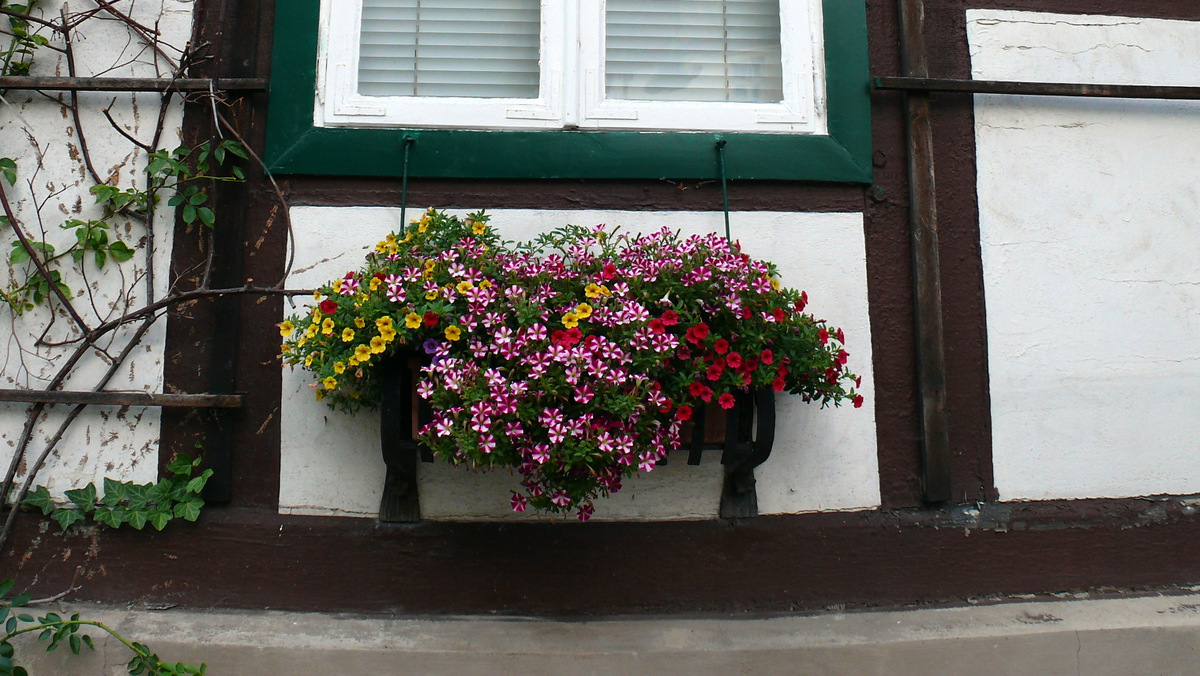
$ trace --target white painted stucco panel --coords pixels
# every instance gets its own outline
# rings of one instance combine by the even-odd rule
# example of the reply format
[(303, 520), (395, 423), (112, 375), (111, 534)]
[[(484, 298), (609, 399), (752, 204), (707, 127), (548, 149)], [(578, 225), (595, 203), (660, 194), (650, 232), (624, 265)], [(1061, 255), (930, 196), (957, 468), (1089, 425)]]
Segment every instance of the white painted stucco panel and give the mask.
[[(760, 512), (776, 513), (873, 508), (880, 503), (875, 431), (862, 214), (736, 212), (731, 214), (732, 232), (751, 255), (776, 261), (785, 284), (809, 291), (811, 312), (846, 330), (852, 369), (863, 376), (862, 391), (869, 403), (862, 408), (818, 409), (791, 397), (780, 397), (776, 445), (772, 458), (757, 471)], [(378, 443), (378, 414), (344, 415), (314, 400), (307, 371), (285, 369), (282, 389), (280, 510), (284, 513), (374, 515), (378, 510), (384, 471)], [(297, 241), (296, 263), (289, 287), (310, 288), (357, 267), (377, 241), (400, 225), (399, 209), (295, 207), (290, 210)], [(715, 518), (723, 473), (715, 452), (696, 468), (679, 460), (626, 482), (623, 491), (597, 505), (596, 518), (633, 520)], [(420, 464), (419, 477), (423, 517), (431, 519), (531, 519), (537, 516), (513, 514), (508, 508), (509, 491), (517, 486), (516, 479), (503, 471), (481, 476), (439, 463)], [(666, 226), (689, 232), (723, 231), (723, 214), (708, 212), (660, 212), (493, 210), (491, 223), (510, 239), (525, 239), (566, 223), (623, 225), (627, 231), (648, 232)], [(338, 253), (329, 254), (335, 241)]]
[[(1200, 492), (1200, 245), (1200, 201), (1196, 188), (1195, 158), (1200, 155), (1200, 104), (1188, 102), (977, 96), (975, 108), (981, 240), (987, 312), (995, 479), (1001, 499), (1110, 497)], [(1200, 22), (979, 10), (966, 13), (974, 78), (987, 79), (1200, 86)]]
[[(0, 106), (0, 156), (13, 158), (18, 164), (18, 184), (4, 186), (19, 219), (35, 239), (48, 241), (61, 251), (73, 241), (73, 234), (58, 228), (64, 220), (100, 218), (101, 213), (88, 189), (95, 183), (82, 164), (82, 144), (66, 108), (59, 104), (69, 95), (52, 93), (56, 100), (29, 91), (9, 90)], [(57, 493), (108, 477), (146, 482), (156, 479), (160, 410), (156, 408), (88, 406), (66, 434), (35, 481)], [(166, 294), (175, 210), (166, 208), (164, 193), (151, 242), (144, 224), (120, 222), (111, 235), (138, 250), (133, 259), (119, 266), (110, 260), (103, 271), (87, 262), (85, 284), (76, 273), (64, 273), (83, 318), (94, 326), (145, 303), (146, 247), (154, 247), (155, 296)], [(160, 94), (79, 93), (80, 116), (92, 162), (101, 178), (121, 188), (144, 185), (145, 153), (116, 132), (101, 111), (106, 107), (123, 131), (149, 144), (158, 119)], [(43, 388), (74, 348), (37, 345), (44, 331), (47, 343), (68, 337), (70, 321), (62, 312), (52, 318), (43, 306), (19, 318), (0, 305), (0, 387)], [(116, 21), (97, 18), (81, 23), (72, 35), (79, 76), (156, 77), (169, 74), (166, 65)], [(175, 57), (190, 38), (193, 3), (189, 0), (119, 0), (113, 5), (142, 25), (157, 28), (164, 51)], [(108, 385), (109, 390), (162, 391), (165, 320), (160, 320)], [(25, 421), (28, 405), (0, 403), (0, 471), (8, 466)], [(26, 457), (36, 459), (71, 407), (54, 406), (41, 416)], [(108, 365), (94, 353), (85, 357), (62, 389), (90, 390)], [(32, 75), (67, 76), (66, 59), (45, 47), (35, 56)], [(171, 149), (179, 145), (183, 108), (176, 102), (169, 107), (159, 147)], [(101, 341), (102, 348), (118, 352), (136, 329), (136, 324)], [(35, 8), (35, 14), (57, 20), (62, 3)], [(8, 229), (0, 233), (0, 250), (7, 259), (14, 237)], [(61, 38), (43, 29), (52, 46), (63, 47)], [(5, 286), (17, 279), (5, 265)], [(123, 300), (118, 290), (133, 289)]]

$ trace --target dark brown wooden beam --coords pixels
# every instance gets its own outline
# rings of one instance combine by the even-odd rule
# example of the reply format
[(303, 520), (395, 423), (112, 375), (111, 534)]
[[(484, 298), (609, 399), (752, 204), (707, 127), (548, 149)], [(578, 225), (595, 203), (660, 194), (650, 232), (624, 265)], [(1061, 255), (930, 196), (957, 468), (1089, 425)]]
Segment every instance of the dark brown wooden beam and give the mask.
[(241, 408), (243, 396), (234, 394), (186, 394), (98, 391), (100, 392), (27, 390), (0, 390), (0, 402), (44, 403), (57, 404), (82, 404), (201, 408)]
[(0, 80), (0, 90), (15, 89), (19, 90), (64, 91), (160, 92), (171, 90), (188, 92), (205, 91), (266, 91), (268, 81), (264, 78), (128, 78), (106, 77), (102, 78), (31, 76), (2, 76)]
[(873, 79), (874, 88), (878, 90), (893, 90), (922, 93), (937, 92), (952, 92), (994, 94), (1086, 97), (1192, 100), (1200, 99), (1200, 87), (1192, 86), (1126, 85), (980, 80), (946, 79), (940, 78), (880, 76)]
[[(946, 413), (946, 371), (941, 290), (933, 140), (930, 98), (926, 91), (906, 91), (907, 132), (909, 156), (909, 212), (913, 259), (916, 312), (918, 384), (922, 419), (922, 499), (930, 504), (951, 500), (951, 481), (948, 419)], [(924, 35), (925, 8), (923, 0), (900, 0), (901, 68), (907, 77), (928, 78), (928, 63)]]

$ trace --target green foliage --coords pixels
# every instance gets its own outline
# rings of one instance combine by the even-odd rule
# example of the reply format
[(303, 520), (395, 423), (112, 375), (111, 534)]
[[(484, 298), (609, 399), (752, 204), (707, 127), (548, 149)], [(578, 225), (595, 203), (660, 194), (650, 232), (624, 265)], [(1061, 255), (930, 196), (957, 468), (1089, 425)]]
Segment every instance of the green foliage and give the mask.
[(46, 45), (50, 42), (46, 37), (31, 29), (30, 22), (23, 16), (28, 16), (37, 0), (31, 0), (25, 3), (11, 3), (0, 2), (1, 5), (15, 14), (6, 15), (8, 25), (6, 33), (10, 38), (9, 44), (0, 54), (0, 75), (20, 76), (29, 74), (34, 54), (38, 48)]
[(201, 493), (212, 472), (210, 468), (193, 477), (193, 473), (200, 465), (201, 459), (182, 454), (174, 459), (167, 469), (171, 476), (156, 483), (140, 484), (105, 478), (103, 482), (103, 497), (98, 498), (96, 486), (90, 483), (86, 487), (66, 491), (65, 496), (69, 502), (65, 504), (56, 503), (46, 486), (39, 486), (28, 494), (22, 504), (25, 509), (37, 510), (59, 523), (64, 531), (76, 523), (85, 521), (89, 515), (97, 523), (114, 528), (127, 524), (137, 530), (143, 529), (148, 523), (160, 531), (173, 519), (178, 518), (188, 521), (196, 521), (204, 504)]
[[(21, 594), (6, 601), (0, 600), (0, 621), (5, 635), (0, 639), (0, 676), (28, 676), (27, 669), (15, 664), (15, 649), (11, 640), (23, 634), (37, 632), (39, 642), (44, 643), (47, 652), (52, 652), (65, 645), (72, 654), (80, 655), (84, 648), (95, 650), (94, 639), (80, 630), (85, 627), (96, 628), (109, 634), (133, 651), (134, 656), (125, 666), (130, 675), (165, 676), (203, 675), (207, 665), (196, 666), (183, 663), (165, 663), (145, 644), (130, 641), (103, 623), (82, 619), (79, 613), (72, 614), (68, 620), (51, 611), (38, 618), (23, 611), (31, 601), (30, 594)], [(5, 579), (0, 582), (0, 599), (6, 596), (14, 586), (14, 579)]]

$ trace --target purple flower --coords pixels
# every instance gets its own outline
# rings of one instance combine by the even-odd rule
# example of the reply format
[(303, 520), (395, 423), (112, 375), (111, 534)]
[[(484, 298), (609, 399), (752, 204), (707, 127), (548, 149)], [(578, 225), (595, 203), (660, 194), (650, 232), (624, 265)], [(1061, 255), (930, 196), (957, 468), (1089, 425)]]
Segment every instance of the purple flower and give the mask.
[(511, 499), (511, 506), (514, 512), (523, 512), (526, 510), (528, 502), (525, 496), (514, 492)]
[(423, 348), (426, 354), (432, 354), (437, 351), (440, 342), (433, 338), (431, 338), (424, 341)]

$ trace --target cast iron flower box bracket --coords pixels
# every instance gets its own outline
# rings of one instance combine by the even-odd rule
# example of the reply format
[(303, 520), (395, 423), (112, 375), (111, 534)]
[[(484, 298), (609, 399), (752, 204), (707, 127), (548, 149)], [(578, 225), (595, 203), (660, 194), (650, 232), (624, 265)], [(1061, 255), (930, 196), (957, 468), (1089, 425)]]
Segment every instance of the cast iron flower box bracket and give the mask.
[(386, 467), (386, 475), (379, 513), (380, 522), (420, 522), (420, 508), (417, 484), (417, 461), (433, 462), (432, 452), (414, 439), (413, 402), (418, 401), (417, 420), (429, 420), (431, 416), (427, 403), (415, 396), (415, 372), (423, 362), (417, 354), (399, 354), (380, 362), (379, 373), (381, 380), (380, 410), (381, 418), (380, 430), (382, 454)]
[[(380, 413), (381, 419), (380, 433), (382, 454), (387, 470), (379, 512), (380, 521), (400, 523), (421, 521), (417, 481), (417, 461), (433, 462), (432, 452), (414, 439), (415, 421), (428, 421), (433, 417), (427, 403), (415, 395), (416, 372), (428, 360), (417, 354), (400, 354), (380, 362), (378, 373), (381, 379)], [(770, 388), (735, 395), (735, 406), (727, 411), (724, 443), (706, 444), (704, 432), (706, 417), (705, 408), (697, 407), (693, 420), (693, 436), (689, 448), (688, 465), (699, 465), (704, 450), (723, 450), (721, 463), (725, 470), (719, 513), (724, 519), (756, 517), (758, 513), (754, 468), (766, 461), (772, 450), (775, 425), (775, 394)], [(413, 413), (414, 401), (417, 405), (415, 420)]]
[(693, 430), (688, 459), (688, 465), (699, 465), (703, 450), (723, 450), (721, 462), (725, 470), (719, 513), (720, 517), (725, 519), (754, 517), (758, 515), (756, 484), (754, 469), (769, 458), (773, 445), (775, 425), (775, 394), (770, 388), (735, 395), (735, 406), (726, 412), (725, 438), (723, 443), (712, 444), (705, 441), (706, 409), (698, 407), (693, 418)]

